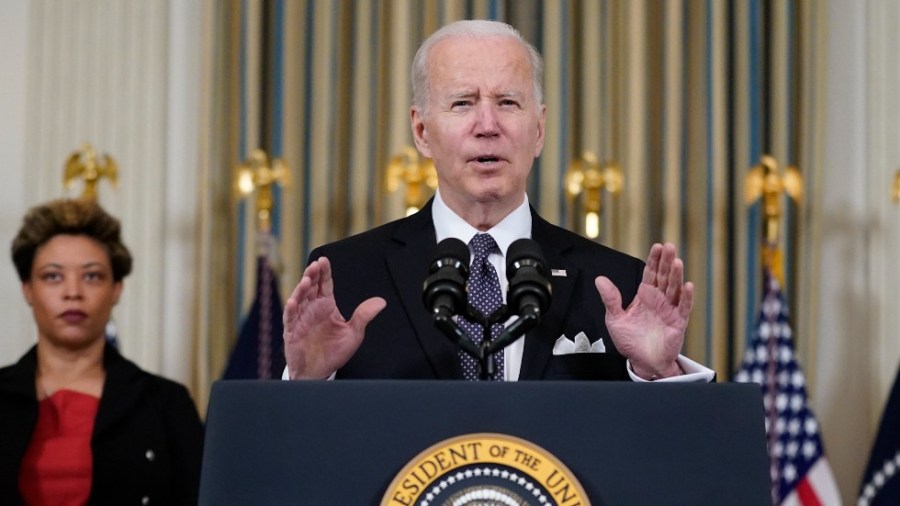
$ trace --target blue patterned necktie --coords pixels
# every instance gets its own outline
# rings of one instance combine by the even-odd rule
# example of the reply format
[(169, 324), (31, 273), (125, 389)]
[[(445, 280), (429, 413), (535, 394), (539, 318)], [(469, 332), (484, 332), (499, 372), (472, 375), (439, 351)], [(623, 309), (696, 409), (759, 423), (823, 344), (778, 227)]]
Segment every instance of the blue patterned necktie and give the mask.
[[(493, 252), (499, 252), (499, 247), (491, 235), (483, 233), (479, 233), (474, 236), (469, 244), (474, 253), (467, 284), (468, 302), (486, 317), (490, 316), (496, 309), (502, 305), (502, 295), (498, 276), (494, 267), (488, 260), (488, 255)], [(479, 368), (478, 361), (467, 353), (459, 350), (464, 380), (475, 380), (479, 378)], [(483, 326), (479, 323), (471, 321), (464, 316), (460, 316), (458, 322), (462, 328), (473, 340), (477, 345), (483, 341)], [(504, 380), (504, 355), (502, 349), (495, 355), (496, 373), (492, 380)], [(491, 333), (492, 340), (499, 336), (503, 329), (502, 323), (492, 324)]]

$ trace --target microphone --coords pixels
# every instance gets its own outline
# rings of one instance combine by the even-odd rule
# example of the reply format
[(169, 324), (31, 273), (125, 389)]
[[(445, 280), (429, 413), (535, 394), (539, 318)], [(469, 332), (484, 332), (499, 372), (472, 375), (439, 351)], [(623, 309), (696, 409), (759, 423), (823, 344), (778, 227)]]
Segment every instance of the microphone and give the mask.
[(458, 313), (466, 306), (467, 300), (465, 284), (468, 274), (468, 264), (470, 253), (468, 246), (461, 240), (454, 238), (447, 238), (438, 243), (437, 251), (430, 264), (429, 275), (424, 283), (423, 298), (426, 308), (430, 310), (434, 316), (442, 316), (449, 317)]
[(509, 246), (507, 253), (507, 268), (506, 272), (509, 282), (507, 296), (507, 303), (520, 317), (533, 316), (539, 319), (542, 313), (546, 312), (549, 307), (551, 299), (551, 286), (545, 261), (540, 246), (534, 240), (522, 238), (515, 241)]
[(447, 238), (437, 244), (437, 251), (430, 264), (429, 275), (424, 282), (423, 300), (427, 309), (431, 311), (434, 325), (456, 345), (482, 363), (484, 362), (484, 350), (473, 342), (452, 317), (467, 308), (466, 280), (468, 276), (468, 264), (470, 253), (468, 246), (461, 240), (454, 238)]
[(507, 306), (520, 317), (510, 324), (487, 348), (487, 354), (493, 354), (498, 352), (538, 325), (542, 315), (549, 307), (551, 300), (551, 288), (545, 259), (537, 242), (523, 238), (512, 242), (507, 251), (507, 277), (509, 281), (507, 295)]

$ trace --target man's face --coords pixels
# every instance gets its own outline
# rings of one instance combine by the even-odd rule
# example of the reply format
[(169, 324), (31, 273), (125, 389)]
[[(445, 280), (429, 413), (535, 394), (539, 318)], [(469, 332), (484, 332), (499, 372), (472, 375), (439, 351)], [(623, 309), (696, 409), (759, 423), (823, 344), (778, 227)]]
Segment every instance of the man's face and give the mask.
[(526, 48), (511, 37), (474, 38), (452, 37), (441, 41), (431, 48), (428, 63), (428, 99), (426, 111), (411, 108), (411, 119), (416, 145), (422, 154), (433, 159), (437, 170), (441, 195), (450, 208), (461, 214), (473, 204), (497, 205), (509, 211), (521, 204), (531, 166), (543, 148), (545, 107), (537, 102), (533, 92), (531, 65)]

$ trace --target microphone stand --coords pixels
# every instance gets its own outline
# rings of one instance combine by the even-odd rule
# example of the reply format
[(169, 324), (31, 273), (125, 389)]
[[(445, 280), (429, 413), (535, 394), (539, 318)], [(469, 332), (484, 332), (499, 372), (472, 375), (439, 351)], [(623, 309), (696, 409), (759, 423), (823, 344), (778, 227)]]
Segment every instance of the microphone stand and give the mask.
[(477, 346), (463, 329), (452, 318), (452, 314), (442, 308), (442, 310), (436, 310), (433, 315), (433, 320), (437, 328), (443, 333), (457, 346), (470, 355), (474, 357), (480, 362), (483, 351)]
[(495, 339), (491, 341), (491, 329), (493, 325), (502, 322), (509, 314), (509, 308), (504, 304), (487, 317), (472, 306), (468, 304), (466, 317), (480, 324), (483, 329), (483, 337), (480, 344), (476, 344), (472, 339), (453, 319), (449, 311), (445, 310), (436, 310), (433, 315), (433, 320), (437, 328), (443, 333), (456, 345), (478, 361), (480, 368), (479, 380), (488, 380), (496, 373), (496, 364), (494, 356), (527, 332), (535, 327), (540, 319), (540, 309), (533, 306), (527, 306), (517, 320), (504, 329), (502, 333)]
[(467, 305), (467, 316), (481, 325), (483, 329), (483, 334), (481, 342), (478, 346), (478, 354), (473, 356), (479, 361), (480, 369), (479, 379), (483, 381), (492, 379), (496, 372), (496, 363), (494, 359), (494, 352), (490, 351), (491, 339), (491, 329), (493, 325), (501, 322), (507, 316), (508, 310), (507, 305), (503, 304), (487, 317), (471, 305)]
[(423, 295), (426, 307), (431, 308), (434, 325), (460, 349), (474, 358), (480, 365), (480, 380), (489, 380), (497, 371), (493, 356), (539, 324), (543, 307), (549, 307), (551, 285), (543, 267), (546, 263), (538, 245), (530, 239), (518, 239), (511, 244), (508, 250), (507, 274), (509, 279), (508, 296), (518, 312), (519, 318), (508, 326), (492, 342), (491, 337), (491, 327), (507, 318), (511, 309), (503, 303), (492, 314), (486, 315), (466, 302), (465, 316), (482, 326), (483, 334), (480, 344), (476, 344), (471, 337), (452, 319), (466, 299), (465, 283), (468, 273), (466, 260), (469, 252), (465, 244), (457, 239), (450, 238), (442, 240), (438, 247), (441, 252), (430, 267), (430, 274), (425, 283)]
[(504, 349), (520, 337), (537, 326), (541, 317), (539, 308), (532, 306), (527, 306), (523, 311), (519, 318), (504, 329), (502, 333), (495, 339), (489, 343), (485, 352), (492, 355)]

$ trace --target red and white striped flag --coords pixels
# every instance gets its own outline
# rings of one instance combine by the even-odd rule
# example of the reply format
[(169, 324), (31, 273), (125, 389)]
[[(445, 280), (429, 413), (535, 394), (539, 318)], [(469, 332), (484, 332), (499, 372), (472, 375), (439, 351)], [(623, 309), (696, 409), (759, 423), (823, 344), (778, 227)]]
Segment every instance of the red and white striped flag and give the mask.
[(740, 382), (754, 382), (761, 385), (766, 413), (766, 425), (772, 482), (773, 505), (841, 505), (841, 500), (837, 485), (825, 455), (819, 425), (809, 405), (803, 372), (796, 359), (788, 317), (788, 311), (777, 279), (766, 269), (764, 295), (755, 334), (748, 345), (741, 368), (734, 380)]

